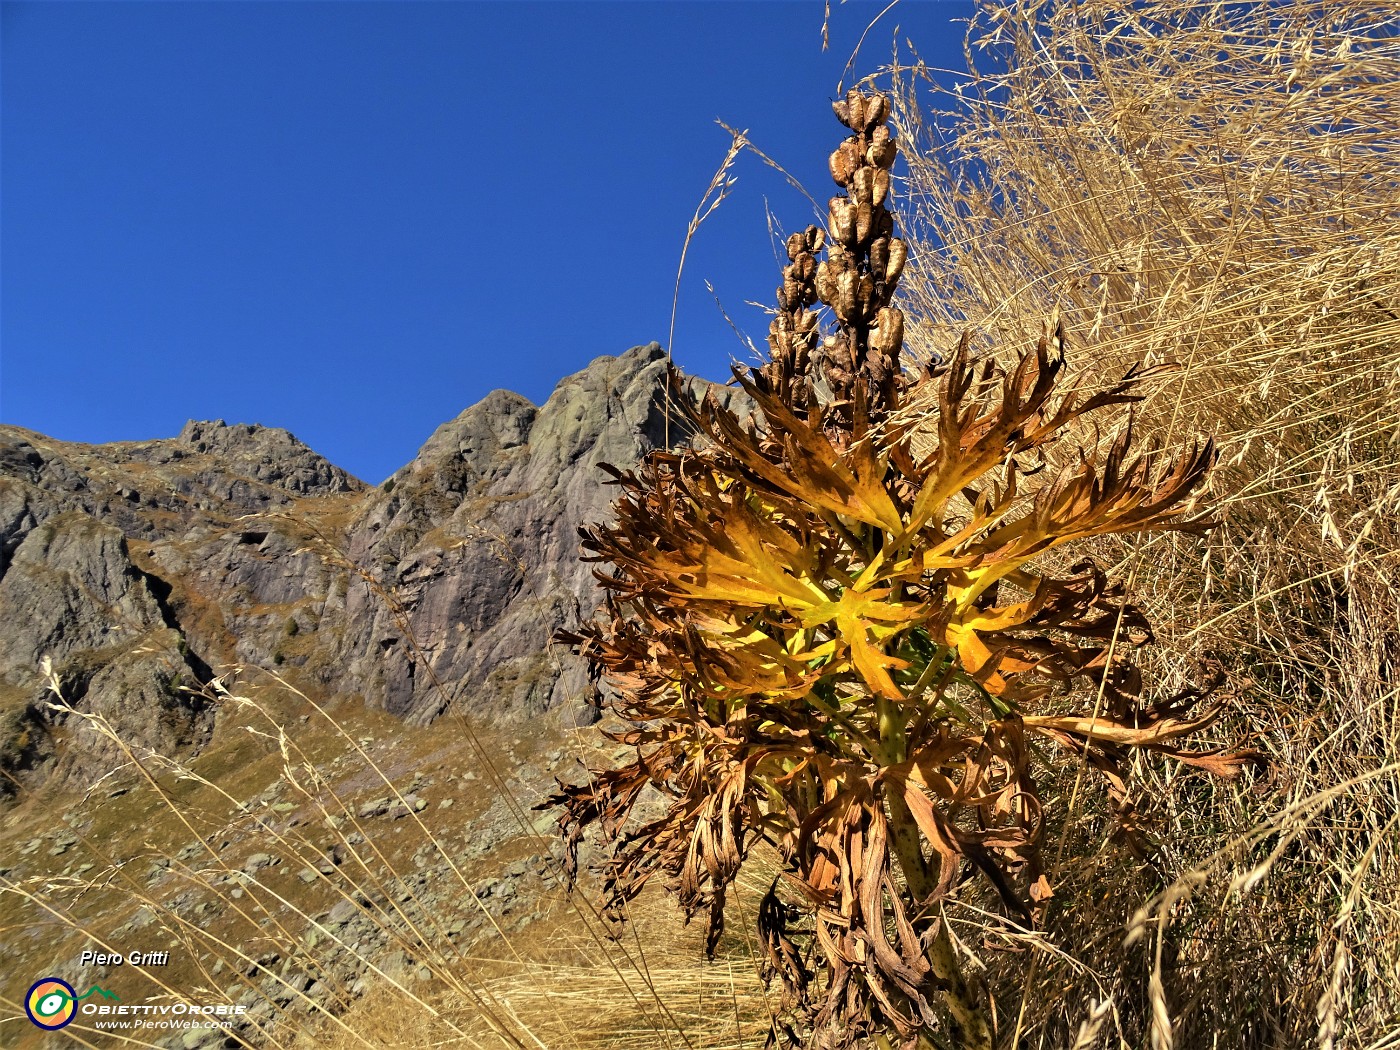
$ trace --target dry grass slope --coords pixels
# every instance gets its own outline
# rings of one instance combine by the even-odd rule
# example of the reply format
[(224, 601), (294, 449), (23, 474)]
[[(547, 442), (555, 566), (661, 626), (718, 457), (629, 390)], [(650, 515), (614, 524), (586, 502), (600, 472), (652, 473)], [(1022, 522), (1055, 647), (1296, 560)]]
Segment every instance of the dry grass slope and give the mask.
[[(1007, 984), (1025, 1046), (1068, 1046), (1090, 1001), (1112, 1003), (1113, 1025), (1129, 1046), (1400, 1046), (1400, 706), (1396, 699), (1400, 462), (1400, 19), (1393, 4), (1312, 0), (1286, 5), (1209, 5), (1173, 0), (1095, 2), (1076, 5), (1014, 4), (986, 14), (971, 30), (969, 59), (993, 69), (929, 100), (929, 72), (908, 61), (899, 69), (901, 130), (925, 144), (912, 162), (907, 196), (922, 243), (912, 265), (913, 335), (938, 351), (966, 328), (990, 351), (1025, 343), (1057, 309), (1069, 334), (1071, 362), (1111, 379), (1135, 360), (1174, 361), (1181, 367), (1139, 414), (1139, 424), (1173, 445), (1210, 432), (1222, 449), (1213, 485), (1223, 518), (1203, 561), (1168, 536), (1104, 551), (1133, 575), (1179, 675), (1201, 657), (1222, 658), (1245, 689), (1222, 738), (1249, 733), (1276, 764), (1276, 779), (1248, 794), (1206, 785), (1167, 767), (1141, 769), (1162, 852), (1148, 867), (1097, 854), (1093, 804), (1065, 832), (1069, 889), (1049, 937), (1064, 954), (1044, 952), (1026, 994)], [(1134, 901), (1144, 902), (1127, 952), (1121, 947), (1121, 920)]]

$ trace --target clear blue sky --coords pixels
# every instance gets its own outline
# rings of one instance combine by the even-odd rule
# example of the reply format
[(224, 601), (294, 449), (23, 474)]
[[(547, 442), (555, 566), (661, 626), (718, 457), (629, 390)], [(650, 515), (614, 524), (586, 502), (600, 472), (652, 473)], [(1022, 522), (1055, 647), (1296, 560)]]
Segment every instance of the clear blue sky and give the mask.
[[(728, 140), (715, 118), (744, 129), (823, 201), (832, 191), (824, 160), (841, 132), (828, 107), (856, 39), (882, 4), (834, 5), (831, 50), (821, 52), (822, 2), (479, 3), (465, 2), (7, 2), (0, 6), (0, 419), (70, 441), (107, 441), (173, 436), (188, 417), (280, 425), (347, 470), (376, 483), (407, 461), (436, 426), (499, 386), (541, 402), (559, 379), (600, 355), (666, 337), (675, 273), (686, 226)], [(690, 373), (724, 379), (731, 356), (746, 356), (705, 288), (706, 279), (739, 325), (761, 346), (767, 320), (744, 300), (770, 302), (779, 279), (765, 224), (765, 199), (787, 229), (811, 221), (810, 204), (751, 155), (739, 162), (735, 195), (708, 221), (690, 250), (673, 350)], [(896, 25), (932, 65), (958, 67), (966, 3), (904, 2), (875, 27), (862, 50), (861, 73), (889, 59)]]

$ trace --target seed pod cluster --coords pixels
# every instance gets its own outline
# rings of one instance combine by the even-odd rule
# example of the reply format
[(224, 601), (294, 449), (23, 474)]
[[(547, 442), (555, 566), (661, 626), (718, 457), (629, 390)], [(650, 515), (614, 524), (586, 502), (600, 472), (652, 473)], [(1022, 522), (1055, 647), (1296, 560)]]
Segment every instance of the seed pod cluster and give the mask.
[[(833, 106), (836, 116), (852, 132), (828, 158), (831, 176), (845, 192), (829, 199), (827, 230), (812, 226), (788, 237), (782, 284), (777, 291), (777, 309), (768, 334), (770, 361), (755, 373), (760, 386), (779, 394), (791, 407), (801, 410), (809, 403), (815, 363), (835, 405), (850, 405), (856, 400), (856, 382), (865, 379), (864, 411), (873, 418), (895, 407), (904, 329), (903, 313), (890, 304), (908, 255), (905, 242), (894, 236), (894, 219), (887, 206), (897, 146), (888, 125), (889, 105), (886, 96), (853, 90)], [(829, 305), (835, 316), (837, 329), (823, 338), (814, 305)]]
[(830, 199), (828, 207), (828, 258), (817, 266), (814, 283), (818, 299), (832, 308), (840, 329), (825, 341), (824, 370), (828, 384), (838, 399), (846, 399), (857, 376), (864, 374), (871, 387), (871, 408), (889, 408), (894, 400), (903, 336), (903, 314), (890, 304), (908, 254), (905, 243), (894, 235), (894, 218), (886, 206), (890, 191), (890, 171), (898, 150), (888, 125), (889, 103), (880, 93), (867, 96), (854, 89), (833, 106), (836, 116), (852, 133), (828, 158), (832, 178), (845, 192)]
[(783, 282), (777, 292), (778, 310), (770, 326), (768, 338), (770, 361), (759, 371), (760, 381), (784, 396), (789, 403), (799, 407), (805, 406), (808, 394), (808, 377), (811, 358), (821, 336), (817, 312), (808, 308), (818, 301), (815, 279), (818, 269), (817, 254), (825, 243), (825, 232), (814, 225), (801, 232), (794, 233), (787, 239), (786, 250), (789, 262), (783, 269)]

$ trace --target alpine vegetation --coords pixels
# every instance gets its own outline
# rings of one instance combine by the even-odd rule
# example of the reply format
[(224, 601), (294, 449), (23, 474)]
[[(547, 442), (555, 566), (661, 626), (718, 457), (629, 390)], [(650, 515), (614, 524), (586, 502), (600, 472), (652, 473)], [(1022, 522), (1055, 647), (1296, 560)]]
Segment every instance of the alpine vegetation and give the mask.
[[(1120, 380), (1094, 389), (1067, 379), (1061, 336), (1048, 333), (1006, 367), (973, 357), (966, 339), (944, 359), (905, 366), (903, 312), (892, 302), (907, 254), (888, 206), (895, 147), (886, 97), (852, 91), (833, 108), (850, 133), (829, 159), (840, 193), (830, 200), (828, 226), (791, 234), (765, 365), (735, 373), (756, 410), (746, 419), (711, 394), (688, 412), (698, 439), (690, 449), (652, 451), (636, 471), (616, 471), (615, 523), (582, 529), (584, 550), (608, 594), (602, 617), (562, 636), (608, 678), (608, 706), (626, 725), (612, 734), (634, 757), (555, 794), (572, 877), (583, 833), (596, 824), (609, 845), (603, 890), (615, 915), (658, 873), (689, 915), (706, 911), (711, 951), (724, 931), (726, 893), (764, 844), (777, 851), (781, 872), (757, 909), (765, 973), (782, 981), (785, 1015), (774, 1019), (775, 1036), (795, 1046), (944, 1045), (990, 1050), (995, 1041), (995, 1004), (961, 959), (943, 905), (971, 895), (986, 904), (986, 923), (1031, 931), (1056, 892), (1042, 857), (1056, 804), (1039, 787), (1053, 764), (1077, 763), (1103, 780), (1124, 840), (1133, 842), (1138, 818), (1128, 794), (1135, 753), (1156, 751), (1218, 775), (1233, 775), (1251, 756), (1195, 746), (1188, 739), (1219, 713), (1218, 680), (1166, 696), (1145, 687), (1132, 656), (1152, 639), (1151, 624), (1123, 586), (1080, 549), (1090, 537), (1210, 528), (1195, 499), (1216, 458), (1211, 440), (1170, 455), (1142, 445), (1124, 409), (1157, 369), (1132, 366)], [(648, 786), (665, 798), (659, 816), (633, 815)], [(1117, 435), (1086, 443), (1087, 419)]]

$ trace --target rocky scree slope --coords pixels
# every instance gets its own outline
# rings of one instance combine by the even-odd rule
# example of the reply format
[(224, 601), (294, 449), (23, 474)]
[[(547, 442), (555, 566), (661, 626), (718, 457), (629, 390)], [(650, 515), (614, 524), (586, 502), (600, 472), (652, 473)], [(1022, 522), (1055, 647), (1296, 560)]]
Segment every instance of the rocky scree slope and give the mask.
[(47, 655), (62, 676), (71, 706), (103, 715), (127, 741), (166, 754), (195, 753), (216, 729), (216, 712), (187, 690), (238, 664), (273, 668), (318, 700), (354, 696), (416, 724), (427, 724), (452, 707), (473, 718), (506, 724), (545, 715), (567, 724), (587, 719), (588, 674), (583, 662), (549, 642), (555, 630), (596, 609), (599, 596), (589, 567), (578, 562), (577, 526), (606, 516), (612, 495), (598, 464), (633, 465), (665, 435), (664, 352), (655, 343), (596, 361), (561, 383), (542, 407), (500, 390), (437, 429), (413, 461), (375, 489), (330, 464), (281, 429), (191, 421), (175, 439), (92, 445), (58, 442), (16, 427), (0, 427), (0, 791), (85, 786), (114, 768), (120, 754), (78, 717), (49, 709), (39, 663)]

